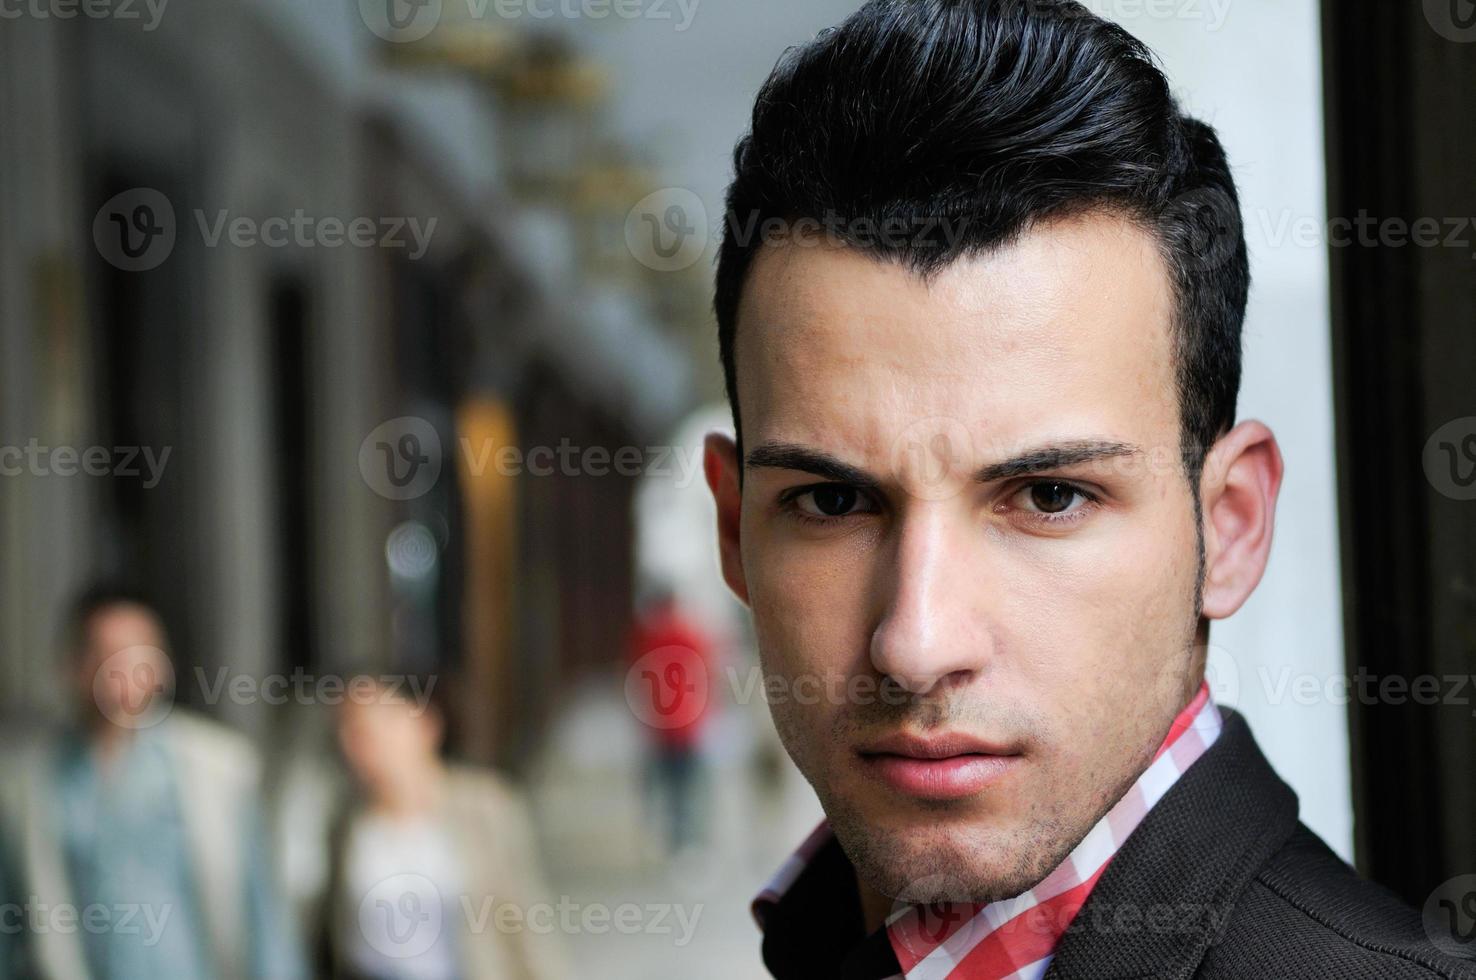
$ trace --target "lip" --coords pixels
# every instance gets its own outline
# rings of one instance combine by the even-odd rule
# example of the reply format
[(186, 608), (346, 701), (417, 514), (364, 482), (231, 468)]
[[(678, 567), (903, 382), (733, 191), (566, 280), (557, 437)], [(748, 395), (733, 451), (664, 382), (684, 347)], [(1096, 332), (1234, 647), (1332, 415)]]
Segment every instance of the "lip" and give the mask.
[(857, 751), (864, 767), (896, 791), (917, 798), (935, 800), (960, 799), (977, 794), (1012, 771), (1022, 761), (1019, 752), (1011, 747), (985, 741), (963, 734), (946, 734), (924, 738), (902, 733), (862, 745)]

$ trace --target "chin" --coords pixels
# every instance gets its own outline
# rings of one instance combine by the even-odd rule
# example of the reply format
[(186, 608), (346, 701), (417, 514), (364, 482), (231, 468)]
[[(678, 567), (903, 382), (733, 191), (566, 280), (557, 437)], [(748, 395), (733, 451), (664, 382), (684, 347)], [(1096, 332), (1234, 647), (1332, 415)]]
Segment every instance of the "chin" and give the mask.
[(861, 877), (875, 890), (893, 899), (914, 902), (991, 902), (1015, 897), (1035, 886), (1068, 856), (1083, 834), (1073, 833), (1054, 819), (1026, 821), (998, 814), (982, 814), (974, 807), (950, 819), (941, 812), (888, 813), (884, 818), (867, 819), (867, 815), (843, 806), (827, 810), (836, 836)]

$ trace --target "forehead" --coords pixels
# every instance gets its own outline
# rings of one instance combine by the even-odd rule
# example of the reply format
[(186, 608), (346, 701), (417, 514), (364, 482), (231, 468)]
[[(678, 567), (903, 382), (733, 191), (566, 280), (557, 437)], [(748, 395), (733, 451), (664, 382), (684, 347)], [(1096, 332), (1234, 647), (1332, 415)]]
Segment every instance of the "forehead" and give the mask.
[(413, 704), (380, 685), (360, 682), (349, 685), (352, 695), (345, 698), (342, 704), (342, 713), (351, 720), (362, 720), (376, 723), (395, 718), (418, 719), (424, 717), (424, 713), (415, 711)]
[(376, 691), (371, 699), (365, 700), (361, 691), (359, 696), (345, 698), (340, 707), (341, 722), (347, 726), (372, 732), (382, 732), (385, 724), (397, 720), (401, 714), (392, 703), (381, 701)]
[(92, 612), (83, 623), (86, 634), (92, 638), (106, 640), (142, 634), (154, 635), (161, 632), (161, 627), (155, 614), (145, 607), (129, 602), (118, 602), (102, 606)]
[(755, 258), (746, 283), (734, 350), (745, 445), (772, 439), (810, 444), (862, 457), (886, 452), (901, 431), (937, 420), (966, 427), (974, 438), (1013, 444), (1039, 438), (1118, 437), (1145, 441), (1176, 438), (1178, 414), (1172, 355), (1173, 296), (1167, 270), (1151, 234), (1125, 218), (1098, 213), (1040, 225), (993, 252), (961, 258), (927, 281), (904, 266), (850, 249), (826, 245), (765, 246)]

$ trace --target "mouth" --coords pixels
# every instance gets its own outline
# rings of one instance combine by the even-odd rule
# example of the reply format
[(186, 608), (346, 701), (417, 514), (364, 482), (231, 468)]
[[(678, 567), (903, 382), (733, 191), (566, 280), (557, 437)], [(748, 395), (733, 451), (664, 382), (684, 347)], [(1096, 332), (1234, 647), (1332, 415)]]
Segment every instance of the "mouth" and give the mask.
[(864, 770), (903, 795), (925, 800), (957, 800), (976, 795), (1017, 768), (1024, 759), (1015, 747), (982, 741), (965, 735), (945, 734), (926, 738), (896, 734), (861, 746), (856, 749)]

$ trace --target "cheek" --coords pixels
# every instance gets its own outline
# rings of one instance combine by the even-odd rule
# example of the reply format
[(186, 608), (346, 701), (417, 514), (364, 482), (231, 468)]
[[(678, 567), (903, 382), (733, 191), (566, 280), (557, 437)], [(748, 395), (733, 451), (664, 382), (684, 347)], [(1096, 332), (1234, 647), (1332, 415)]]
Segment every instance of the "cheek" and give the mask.
[(846, 675), (865, 665), (869, 640), (869, 561), (864, 550), (838, 542), (807, 541), (777, 535), (770, 539), (761, 527), (743, 534), (745, 575), (759, 647), (766, 671), (792, 678), (798, 675)]
[(1002, 627), (1012, 635), (1025, 685), (1055, 703), (1054, 709), (1091, 726), (1111, 726), (1113, 716), (1133, 704), (1157, 711), (1158, 684), (1184, 663), (1193, 632), (1193, 593), (1197, 564), (1192, 510), (1188, 498), (1176, 503), (1163, 502), (1152, 516), (1120, 515), (1109, 525), (1069, 539), (1036, 541), (1001, 553), (993, 580), (1003, 585), (1007, 598), (1001, 606)]
[(869, 671), (869, 638), (865, 562), (837, 559), (830, 549), (791, 542), (768, 547), (755, 536), (745, 535), (745, 566), (751, 608), (769, 708), (782, 743), (797, 766), (813, 782), (823, 783), (832, 764), (829, 754), (837, 717), (845, 712), (844, 695), (847, 679)]

